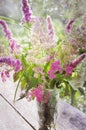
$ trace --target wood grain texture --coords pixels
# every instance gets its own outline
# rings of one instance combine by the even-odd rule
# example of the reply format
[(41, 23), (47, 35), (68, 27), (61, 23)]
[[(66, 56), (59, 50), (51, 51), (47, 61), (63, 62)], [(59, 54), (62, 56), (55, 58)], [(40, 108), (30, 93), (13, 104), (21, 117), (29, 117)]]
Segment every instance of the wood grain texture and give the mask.
[[(86, 114), (85, 114), (77, 109), (66, 103), (60, 100), (59, 101), (57, 107), (57, 111), (56, 115), (57, 117), (55, 123), (56, 121), (56, 130), (86, 130)], [(10, 104), (20, 113), (21, 113), (26, 120), (35, 127), (36, 130), (40, 129), (39, 128), (38, 122), (39, 118), (38, 118), (36, 102), (34, 101), (28, 102), (24, 97), (24, 99), (19, 101), (14, 104), (13, 105), (13, 101), (14, 93), (16, 88), (16, 84), (13, 83), (12, 78), (10, 78), (6, 83), (2, 83), (0, 80), (0, 91), (1, 95), (3, 95)], [(12, 130), (16, 129), (17, 130), (33, 130), (19, 115), (19, 114), (15, 112), (11, 106), (0, 96), (0, 130)], [(18, 93), (18, 97), (19, 95), (20, 91), (19, 89)]]
[(0, 95), (0, 130), (33, 130), (22, 118), (18, 115), (14, 109), (12, 109), (12, 108)]
[(73, 107), (67, 103), (62, 101), (63, 100), (59, 100), (58, 105), (57, 112), (58, 110), (58, 117), (56, 121), (56, 130), (86, 130), (86, 114), (85, 114), (77, 109)]
[[(16, 110), (22, 114), (20, 115), (23, 115), (26, 120), (34, 127), (35, 127), (36, 130), (38, 130), (39, 127), (38, 122), (39, 116), (38, 118), (36, 103), (35, 101), (28, 102), (25, 98), (19, 101), (14, 104), (13, 102), (14, 94), (16, 88), (16, 84), (13, 83), (12, 78), (9, 79), (5, 82), (7, 83), (3, 83), (0, 79), (0, 92), (7, 100), (8, 101), (9, 101), (12, 106), (15, 107)], [(17, 98), (19, 96), (20, 92), (19, 90), (18, 93)], [(1, 120), (1, 116), (0, 118)]]

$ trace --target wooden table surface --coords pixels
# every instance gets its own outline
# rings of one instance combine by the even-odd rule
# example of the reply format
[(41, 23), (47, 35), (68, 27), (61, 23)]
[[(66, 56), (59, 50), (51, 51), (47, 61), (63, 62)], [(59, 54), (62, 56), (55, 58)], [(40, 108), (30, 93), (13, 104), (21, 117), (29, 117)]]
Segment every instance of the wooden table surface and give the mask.
[(8, 79), (5, 83), (3, 83), (0, 78), (0, 130), (38, 130), (39, 127), (38, 122), (39, 117), (38, 119), (37, 109), (36, 102), (34, 101), (28, 102), (25, 98), (19, 101), (14, 104), (13, 101), (14, 93), (16, 88), (16, 84), (13, 83), (12, 78)]

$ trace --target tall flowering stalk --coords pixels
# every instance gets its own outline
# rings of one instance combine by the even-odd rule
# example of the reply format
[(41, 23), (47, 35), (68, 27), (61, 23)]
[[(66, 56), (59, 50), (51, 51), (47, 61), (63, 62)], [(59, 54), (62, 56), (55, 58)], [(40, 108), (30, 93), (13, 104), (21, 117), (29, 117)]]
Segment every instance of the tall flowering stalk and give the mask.
[(8, 27), (7, 23), (5, 21), (1, 20), (0, 21), (1, 26), (2, 25), (4, 33), (7, 38), (8, 39), (11, 50), (12, 53), (16, 51), (20, 48), (20, 45), (18, 44), (17, 43), (15, 39), (14, 39), (10, 30)]
[(32, 14), (31, 8), (30, 7), (28, 3), (28, 0), (22, 0), (22, 6), (23, 18), (27, 23), (30, 22)]
[[(29, 51), (28, 50), (27, 60), (33, 63), (39, 64), (46, 63), (49, 58), (49, 55), (51, 55), (52, 51), (51, 52), (52, 48), (56, 47), (55, 46), (55, 42), (54, 35), (55, 37), (54, 33), (55, 34), (53, 27), (54, 29), (53, 24), (51, 27), (51, 23), (52, 22), (48, 23), (47, 22), (44, 18), (38, 17), (37, 17), (33, 23), (31, 27), (30, 34), (31, 34), (30, 37), (31, 47)], [(49, 27), (50, 25), (50, 29)]]
[(66, 71), (65, 69), (66, 73), (67, 76), (71, 75), (75, 68), (76, 67), (77, 67), (86, 56), (86, 53), (83, 53), (83, 54), (79, 56), (80, 57), (74, 60), (69, 64), (66, 65)]
[(52, 21), (49, 15), (47, 18), (48, 30), (48, 32), (50, 39), (51, 44), (53, 42), (55, 42), (55, 33)]

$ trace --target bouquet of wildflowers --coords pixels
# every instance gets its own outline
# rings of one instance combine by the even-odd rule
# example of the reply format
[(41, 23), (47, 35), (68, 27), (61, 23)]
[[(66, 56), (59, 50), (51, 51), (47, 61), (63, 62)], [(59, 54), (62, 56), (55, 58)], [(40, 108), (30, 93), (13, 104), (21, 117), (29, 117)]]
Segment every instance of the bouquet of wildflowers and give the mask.
[[(27, 0), (22, 0), (22, 10), (23, 16), (21, 20), (21, 26), (25, 27), (28, 36), (29, 33), (28, 40), (28, 44), (29, 45), (25, 46), (20, 43), (17, 43), (16, 39), (13, 36), (7, 24), (4, 20), (0, 20), (0, 25), (2, 26), (3, 30), (4, 33), (9, 43), (9, 56), (5, 56), (0, 57), (0, 67), (1, 65), (0, 74), (3, 82), (5, 82), (8, 77), (9, 79), (11, 71), (13, 71), (13, 76), (14, 82), (18, 81), (16, 90), (14, 98), (15, 101), (16, 99), (16, 94), (19, 86), (21, 88), (21, 92), (20, 96), (17, 100), (21, 99), (25, 97), (29, 101), (36, 99), (39, 104), (42, 105), (42, 111), (40, 108), (39, 113), (43, 112), (43, 114), (47, 115), (40, 124), (44, 124), (46, 121), (45, 126), (40, 126), (43, 128), (39, 130), (46, 129), (46, 126), (51, 127), (50, 122), (52, 122), (52, 113), (54, 113), (53, 108), (56, 108), (55, 107), (57, 100), (56, 95), (61, 98), (68, 100), (72, 105), (76, 105), (75, 99), (74, 99), (76, 95), (75, 95), (78, 91), (82, 92), (81, 91), (80, 87), (76, 88), (72, 87), (71, 81), (74, 79), (79, 77), (77, 69), (76, 69), (79, 64), (83, 61), (86, 56), (86, 52), (81, 53), (83, 54), (75, 53), (74, 46), (74, 44), (69, 45), (70, 41), (66, 40), (68, 38), (65, 35), (65, 39), (61, 39), (59, 44), (57, 40), (56, 41), (56, 36), (54, 28), (53, 23), (50, 16), (47, 16), (46, 18), (34, 16), (30, 7)], [(73, 24), (75, 20), (76, 19), (72, 19), (68, 24), (66, 28), (66, 33), (71, 34), (72, 23)], [(67, 42), (65, 45), (65, 40)], [(51, 120), (46, 120), (49, 119)]]

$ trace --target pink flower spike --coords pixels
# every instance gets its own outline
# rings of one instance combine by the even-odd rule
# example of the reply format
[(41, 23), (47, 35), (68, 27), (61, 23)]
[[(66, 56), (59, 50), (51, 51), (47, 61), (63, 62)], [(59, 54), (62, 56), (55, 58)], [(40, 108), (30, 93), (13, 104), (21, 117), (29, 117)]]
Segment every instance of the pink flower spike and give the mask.
[(48, 16), (47, 19), (48, 28), (48, 32), (50, 39), (51, 44), (53, 42), (55, 42), (55, 33), (52, 21), (50, 16)]
[(67, 64), (65, 69), (66, 73), (66, 76), (70, 76), (72, 73), (74, 69), (74, 67), (69, 64)]
[(74, 68), (80, 63), (81, 63), (82, 60), (86, 57), (86, 53), (84, 53), (80, 55), (79, 58), (76, 59), (71, 62), (71, 66), (75, 67)]
[(86, 57), (86, 53), (84, 53), (80, 55), (79, 58), (78, 58), (74, 60), (69, 64), (66, 65), (66, 70), (65, 68), (66, 74), (67, 76), (71, 75), (75, 67), (77, 67), (77, 65), (81, 63), (82, 60)]

